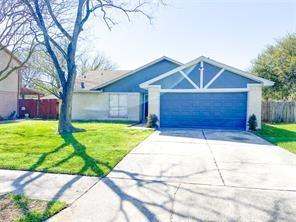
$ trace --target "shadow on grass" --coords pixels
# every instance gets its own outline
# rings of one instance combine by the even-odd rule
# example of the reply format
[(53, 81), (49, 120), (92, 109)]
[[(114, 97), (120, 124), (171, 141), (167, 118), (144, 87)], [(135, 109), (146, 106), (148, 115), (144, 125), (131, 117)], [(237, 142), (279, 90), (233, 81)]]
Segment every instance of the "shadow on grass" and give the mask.
[[(29, 169), (30, 171), (34, 171), (38, 169), (37, 168), (43, 164), (47, 157), (56, 153), (60, 151), (64, 148), (68, 146), (72, 146), (70, 147), (73, 148), (73, 152), (65, 158), (56, 163), (50, 167), (57, 167), (67, 162), (76, 157), (77, 157), (81, 158), (84, 162), (83, 166), (80, 169), (76, 174), (83, 175), (89, 170), (90, 170), (95, 173), (96, 176), (104, 176), (104, 171), (97, 165), (102, 165), (108, 168), (108, 169), (112, 169), (112, 166), (108, 163), (101, 161), (99, 161), (95, 159), (88, 154), (87, 155), (86, 146), (81, 143), (76, 139), (72, 133), (65, 133), (59, 135), (64, 139), (64, 143), (57, 147), (53, 150), (49, 152), (45, 153), (43, 153), (36, 163), (33, 164)], [(44, 171), (50, 170), (49, 169), (49, 168), (45, 168)]]
[[(60, 197), (75, 183), (83, 177), (79, 175), (85, 174), (89, 170), (95, 173), (99, 177), (105, 174), (103, 170), (98, 165), (102, 165), (110, 170), (113, 168), (109, 163), (102, 162), (95, 159), (88, 154), (87, 155), (86, 146), (79, 142), (72, 133), (60, 134), (64, 141), (64, 143), (49, 152), (42, 154), (38, 160), (28, 169), (31, 171), (24, 174), (14, 180), (13, 185), (15, 188), (15, 193), (21, 194), (25, 194), (26, 189), (30, 184), (36, 180), (41, 178), (45, 174), (39, 173), (41, 174), (34, 175), (34, 171), (38, 171), (37, 169), (44, 163), (49, 156), (54, 154), (60, 151), (65, 147), (70, 146), (73, 148), (73, 152), (63, 159), (56, 163), (50, 167), (56, 167), (71, 160), (72, 158), (77, 157), (81, 158), (84, 163), (81, 167), (76, 176), (72, 179), (64, 184), (55, 194), (51, 199), (53, 201), (59, 200)], [(23, 213), (29, 217), (34, 219), (34, 221), (42, 221), (46, 217), (39, 214), (37, 216), (34, 212), (30, 212), (27, 203), (22, 197), (17, 200), (20, 208), (24, 211)], [(53, 206), (54, 202), (49, 202), (45, 211), (45, 212), (49, 212)], [(45, 168), (44, 171), (48, 171), (48, 168)]]

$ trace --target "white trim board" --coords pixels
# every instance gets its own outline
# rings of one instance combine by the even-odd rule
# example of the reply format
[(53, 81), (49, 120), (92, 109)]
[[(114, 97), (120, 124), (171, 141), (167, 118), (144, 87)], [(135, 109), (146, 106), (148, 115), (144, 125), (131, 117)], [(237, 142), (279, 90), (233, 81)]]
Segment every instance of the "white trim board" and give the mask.
[(119, 77), (113, 79), (103, 84), (97, 86), (91, 89), (91, 90), (95, 90), (99, 88), (101, 88), (117, 81), (131, 75), (144, 69), (159, 62), (163, 60), (166, 60), (181, 66), (184, 64), (168, 57), (164, 56), (159, 58), (155, 60), (154, 60), (151, 62), (142, 66), (123, 75)]
[(162, 89), (161, 88), (160, 93), (226, 93), (243, 92), (247, 92), (250, 90), (247, 88), (217, 88), (215, 89)]
[(185, 79), (195, 88), (198, 89), (199, 88), (186, 74), (182, 71), (180, 71), (180, 72)]
[(178, 67), (163, 74), (156, 77), (141, 84), (140, 85), (141, 88), (146, 89), (150, 84), (162, 79), (176, 73), (181, 71), (187, 68), (195, 66), (195, 65), (201, 61), (201, 57), (199, 57), (199, 58), (188, 63)]
[(201, 61), (200, 70), (200, 88), (203, 88), (204, 86), (203, 82), (204, 72), (204, 66), (203, 61)]
[(222, 74), (225, 70), (223, 67), (220, 71), (219, 69), (219, 72), (208, 82), (204, 88), (208, 88), (211, 84), (212, 86), (212, 84), (218, 77), (222, 75)]
[(251, 74), (233, 67), (227, 65), (205, 57), (204, 56), (200, 56), (200, 57), (174, 69), (167, 72), (152, 79), (141, 84), (140, 85), (141, 88), (146, 89), (151, 84), (159, 80), (174, 74), (181, 71), (185, 69), (193, 66), (197, 64), (202, 61), (218, 67), (222, 69), (230, 71), (242, 76), (248, 78), (252, 80), (257, 81), (263, 84), (263, 86), (271, 86), (275, 83), (271, 81)]

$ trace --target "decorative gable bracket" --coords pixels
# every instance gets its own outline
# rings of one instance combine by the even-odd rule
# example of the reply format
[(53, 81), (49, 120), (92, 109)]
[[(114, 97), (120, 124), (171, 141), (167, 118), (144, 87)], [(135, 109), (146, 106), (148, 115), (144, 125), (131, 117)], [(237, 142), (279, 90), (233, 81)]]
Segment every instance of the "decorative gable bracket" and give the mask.
[[(195, 91), (212, 91), (208, 88), (223, 74), (223, 72), (227, 70), (236, 74), (257, 82), (259, 83), (257, 84), (261, 84), (264, 86), (271, 86), (275, 83), (272, 81), (255, 76), (251, 74), (235, 68), (205, 57), (203, 56), (202, 56), (186, 64), (180, 66), (174, 69), (156, 77), (148, 81), (141, 84), (140, 85), (141, 88), (146, 89), (151, 85), (152, 85), (156, 82), (169, 76), (174, 74), (179, 73), (194, 87)], [(220, 68), (220, 69), (209, 82), (205, 85), (204, 84), (204, 62), (215, 66)], [(192, 79), (190, 79), (187, 75), (200, 63), (199, 73), (200, 77), (199, 87)], [(187, 72), (183, 70), (188, 69)]]

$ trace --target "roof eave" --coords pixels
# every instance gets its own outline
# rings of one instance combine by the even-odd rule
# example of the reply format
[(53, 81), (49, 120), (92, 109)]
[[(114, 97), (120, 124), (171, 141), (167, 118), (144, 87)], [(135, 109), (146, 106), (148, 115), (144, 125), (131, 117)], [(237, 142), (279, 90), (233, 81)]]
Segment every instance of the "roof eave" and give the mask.
[(97, 90), (102, 88), (117, 81), (126, 77), (142, 70), (154, 64), (163, 60), (166, 60), (181, 66), (184, 64), (182, 63), (177, 61), (166, 56), (163, 56), (159, 58), (138, 68), (131, 71), (119, 77), (109, 81), (105, 83), (92, 88), (90, 89), (93, 90)]

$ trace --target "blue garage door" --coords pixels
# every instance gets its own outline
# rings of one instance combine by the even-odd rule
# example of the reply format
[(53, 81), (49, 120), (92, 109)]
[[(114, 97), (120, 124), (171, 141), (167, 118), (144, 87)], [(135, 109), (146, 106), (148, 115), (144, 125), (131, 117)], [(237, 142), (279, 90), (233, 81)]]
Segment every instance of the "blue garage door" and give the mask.
[(247, 100), (247, 93), (240, 93), (171, 93), (161, 94), (160, 101), (160, 117), (161, 127), (193, 128), (231, 129), (238, 129), (245, 130), (246, 124)]

